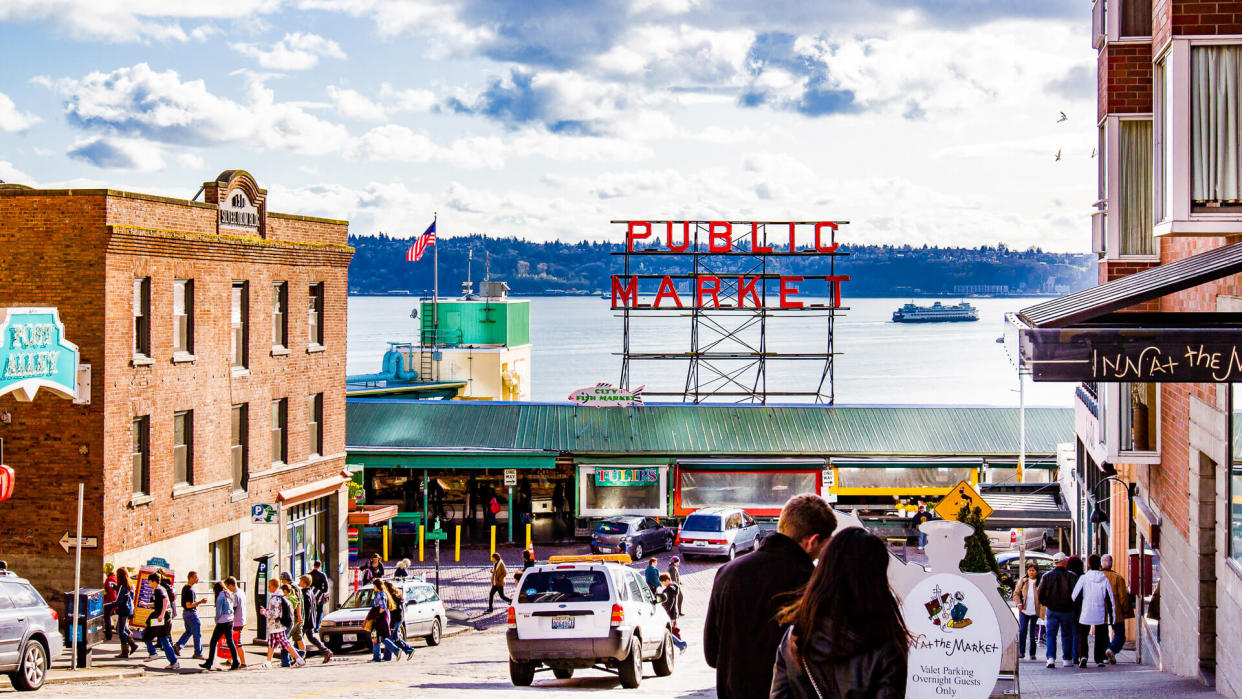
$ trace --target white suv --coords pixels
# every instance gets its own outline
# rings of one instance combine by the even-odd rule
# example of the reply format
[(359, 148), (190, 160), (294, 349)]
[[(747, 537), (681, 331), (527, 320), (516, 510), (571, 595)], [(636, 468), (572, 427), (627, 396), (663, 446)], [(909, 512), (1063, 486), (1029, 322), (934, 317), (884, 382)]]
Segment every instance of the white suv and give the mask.
[(519, 582), (516, 600), (507, 613), (507, 640), (511, 681), (516, 686), (529, 686), (543, 665), (558, 679), (570, 679), (575, 669), (598, 668), (617, 672), (624, 688), (637, 688), (641, 680), (643, 660), (651, 660), (656, 676), (669, 676), (673, 671), (675, 651), (671, 636), (671, 621), (638, 572), (622, 564), (591, 557), (565, 557), (573, 560), (554, 561), (526, 569)]
[(680, 529), (680, 552), (687, 560), (696, 555), (723, 555), (731, 561), (738, 553), (755, 549), (759, 539), (759, 526), (750, 514), (739, 508), (702, 508), (689, 515)]

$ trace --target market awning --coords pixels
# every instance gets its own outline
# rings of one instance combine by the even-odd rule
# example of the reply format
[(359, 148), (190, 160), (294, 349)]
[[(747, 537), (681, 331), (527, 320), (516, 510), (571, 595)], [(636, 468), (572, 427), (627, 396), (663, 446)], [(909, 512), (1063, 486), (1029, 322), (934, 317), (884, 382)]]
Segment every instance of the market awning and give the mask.
[(993, 508), (994, 512), (986, 521), (986, 528), (991, 529), (1028, 528), (1056, 528), (1072, 526), (1071, 514), (1062, 497), (1060, 485), (1056, 483), (1038, 483), (1034, 484), (980, 484), (979, 491), (984, 500)]
[(793, 471), (821, 470), (827, 467), (826, 459), (789, 458), (791, 459), (771, 458), (773, 459), (682, 459), (677, 461), (678, 467), (683, 470), (694, 471)]
[(395, 448), (369, 448), (349, 447), (346, 464), (361, 465), (367, 468), (399, 468), (435, 470), (440, 469), (556, 469), (556, 455), (543, 453), (487, 452), (434, 452)]
[(1242, 272), (1242, 243), (1235, 243), (1133, 274), (1007, 315), (1006, 334), (1017, 341), (1014, 354), (1036, 381), (1170, 382), (1187, 383), (1235, 381), (1242, 377), (1242, 313), (1217, 313), (1118, 312), (1125, 308)]

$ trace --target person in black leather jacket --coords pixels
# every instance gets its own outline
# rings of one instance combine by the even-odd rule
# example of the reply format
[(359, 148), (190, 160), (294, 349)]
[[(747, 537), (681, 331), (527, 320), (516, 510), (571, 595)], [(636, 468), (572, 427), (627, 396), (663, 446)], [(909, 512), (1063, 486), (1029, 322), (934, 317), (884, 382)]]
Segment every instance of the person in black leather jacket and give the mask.
[(781, 610), (779, 621), (790, 625), (777, 652), (770, 694), (771, 699), (823, 699), (875, 697), (879, 699), (904, 698), (910, 637), (887, 579), (888, 551), (883, 541), (863, 529), (851, 528), (834, 535), (821, 553), (818, 566), (797, 602)]

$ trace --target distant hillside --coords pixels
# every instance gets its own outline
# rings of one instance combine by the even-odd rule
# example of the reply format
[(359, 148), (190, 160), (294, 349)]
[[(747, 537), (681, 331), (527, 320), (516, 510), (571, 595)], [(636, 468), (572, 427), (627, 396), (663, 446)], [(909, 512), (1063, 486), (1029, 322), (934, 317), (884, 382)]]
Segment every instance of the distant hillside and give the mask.
[[(1098, 281), (1094, 254), (1048, 253), (1037, 248), (1023, 251), (1011, 250), (1003, 245), (959, 248), (863, 245), (841, 246), (850, 255), (837, 258), (835, 272), (852, 276), (843, 288), (849, 296), (934, 296), (1063, 294), (1091, 286)], [(456, 295), (467, 274), (467, 250), (474, 248), (473, 280), (483, 279), (485, 259), (489, 261), (491, 278), (508, 282), (514, 295), (594, 293), (609, 290), (609, 275), (621, 273), (620, 258), (608, 254), (621, 248), (620, 244), (596, 243), (533, 242), (521, 239), (474, 235), (439, 240), (440, 294)], [(364, 295), (421, 294), (433, 288), (432, 251), (418, 263), (405, 262), (405, 253), (411, 241), (382, 235), (349, 237), (356, 251), (350, 270), (350, 293)], [(772, 258), (770, 271), (789, 273), (826, 273), (824, 258)], [(631, 270), (655, 272), (655, 267)]]

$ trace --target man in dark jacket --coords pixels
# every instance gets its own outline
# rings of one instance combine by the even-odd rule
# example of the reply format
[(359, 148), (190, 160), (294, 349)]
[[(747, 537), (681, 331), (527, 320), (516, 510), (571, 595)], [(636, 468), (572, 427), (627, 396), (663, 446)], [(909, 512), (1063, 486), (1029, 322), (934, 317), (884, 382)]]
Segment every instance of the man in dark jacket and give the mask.
[(328, 579), (322, 568), (321, 560), (315, 560), (310, 575), (312, 582), (310, 588), (312, 598), (314, 602), (313, 629), (317, 634), (322, 620), (324, 607), (328, 597), (329, 589)]
[(803, 494), (791, 498), (782, 509), (776, 533), (769, 535), (754, 552), (738, 558), (717, 570), (704, 624), (704, 653), (708, 665), (717, 669), (717, 694), (720, 699), (747, 699), (767, 696), (772, 682), (774, 660), (784, 631), (775, 619), (778, 609), (794, 600), (793, 595), (805, 585), (813, 571), (813, 558), (836, 529), (836, 519), (827, 503), (816, 494)]
[(1078, 577), (1067, 569), (1068, 556), (1061, 551), (1053, 555), (1055, 567), (1043, 576), (1037, 588), (1038, 599), (1046, 609), (1045, 616), (1047, 628), (1047, 668), (1055, 667), (1056, 647), (1058, 630), (1061, 634), (1063, 667), (1073, 663), (1071, 635), (1077, 633), (1075, 618), (1075, 605), (1072, 594)]

